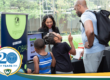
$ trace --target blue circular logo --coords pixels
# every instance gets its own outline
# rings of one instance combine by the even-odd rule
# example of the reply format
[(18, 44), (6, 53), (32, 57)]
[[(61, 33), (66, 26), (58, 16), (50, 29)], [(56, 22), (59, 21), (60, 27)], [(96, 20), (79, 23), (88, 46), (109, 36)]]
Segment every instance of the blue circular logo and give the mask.
[(17, 56), (14, 52), (10, 52), (7, 56), (6, 58), (8, 62), (12, 64), (16, 62), (17, 60)]

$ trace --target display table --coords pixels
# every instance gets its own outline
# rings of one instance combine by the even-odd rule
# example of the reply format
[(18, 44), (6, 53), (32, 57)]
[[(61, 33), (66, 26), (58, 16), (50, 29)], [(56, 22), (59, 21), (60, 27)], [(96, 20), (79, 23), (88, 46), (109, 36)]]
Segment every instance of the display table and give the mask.
[(104, 53), (104, 54), (106, 58), (105, 57), (106, 64), (103, 64), (107, 66), (106, 68), (108, 68), (107, 72), (110, 72), (110, 51), (105, 50)]
[(102, 59), (102, 61), (99, 67), (98, 72), (110, 72), (110, 51), (106, 50), (104, 50), (104, 55)]
[[(97, 72), (110, 72), (110, 51), (106, 51), (105, 49), (104, 54), (104, 55), (102, 59), (101, 64), (100, 64)], [(73, 68), (73, 73), (85, 73), (85, 71), (83, 62), (82, 58), (81, 60), (75, 59), (71, 60), (71, 61)], [(29, 63), (31, 64), (27, 64), (27, 67), (33, 70), (34, 70), (34, 63)], [(52, 68), (52, 73), (55, 74), (55, 70), (56, 69)]]
[[(83, 60), (81, 59), (82, 60), (75, 59), (71, 60), (71, 61), (73, 68), (73, 73), (85, 73), (84, 65), (83, 64)], [(56, 73), (55, 72), (55, 68), (51, 68), (52, 74)]]
[(83, 62), (82, 58), (81, 60), (75, 59), (71, 60), (71, 61), (73, 68), (73, 73), (85, 73), (85, 71)]
[[(104, 53), (104, 57), (103, 55), (102, 60), (100, 64), (97, 72), (110, 72), (110, 51), (105, 50)], [(85, 71), (83, 62), (82, 58), (81, 60), (75, 59), (74, 59), (70, 62), (72, 62), (73, 68), (73, 72), (76, 73), (85, 73)]]

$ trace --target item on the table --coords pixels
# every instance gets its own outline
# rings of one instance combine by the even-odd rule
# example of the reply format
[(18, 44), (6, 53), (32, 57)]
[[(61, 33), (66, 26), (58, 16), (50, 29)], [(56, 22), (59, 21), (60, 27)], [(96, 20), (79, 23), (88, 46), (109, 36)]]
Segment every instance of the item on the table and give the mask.
[(83, 43), (79, 43), (78, 45), (78, 49), (84, 49)]

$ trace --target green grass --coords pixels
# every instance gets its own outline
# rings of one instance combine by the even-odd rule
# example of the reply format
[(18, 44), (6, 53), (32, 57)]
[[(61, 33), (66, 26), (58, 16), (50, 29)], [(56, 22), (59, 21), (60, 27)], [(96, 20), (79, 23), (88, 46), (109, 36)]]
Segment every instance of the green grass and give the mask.
[[(82, 43), (82, 40), (81, 35), (72, 35), (73, 37), (73, 43), (76, 49), (78, 48), (78, 43)], [(68, 40), (68, 36), (61, 36), (63, 37), (63, 41), (61, 42), (67, 42), (69, 44)], [(110, 40), (109, 42), (109, 47), (110, 45)]]
[[(76, 49), (78, 48), (78, 43), (82, 43), (82, 40), (81, 35), (72, 35), (73, 37), (73, 43)], [(63, 40), (62, 42), (67, 42), (69, 44), (68, 40), (68, 36), (62, 36)]]

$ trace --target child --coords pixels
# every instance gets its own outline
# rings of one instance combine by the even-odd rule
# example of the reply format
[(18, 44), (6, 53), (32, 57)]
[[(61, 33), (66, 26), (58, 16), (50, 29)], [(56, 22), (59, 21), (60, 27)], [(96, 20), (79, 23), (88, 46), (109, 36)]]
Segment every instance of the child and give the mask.
[(73, 73), (73, 71), (71, 61), (69, 55), (69, 53), (73, 55), (77, 54), (76, 53), (75, 48), (72, 41), (73, 39), (72, 35), (71, 37), (71, 32), (68, 38), (68, 40), (70, 44), (70, 46), (65, 42), (61, 43), (62, 39), (62, 36), (61, 38), (60, 34), (53, 32), (52, 33), (48, 33), (44, 38), (45, 42), (49, 44), (53, 44), (54, 45), (52, 49), (52, 52), (56, 60), (56, 72), (57, 74), (61, 74), (64, 73), (62, 74), (66, 73), (65, 74), (69, 73)]
[[(55, 63), (56, 63), (55, 59), (52, 53), (50, 51), (49, 53), (45, 52), (45, 47), (46, 47), (43, 39), (38, 39), (34, 42), (34, 46), (36, 53), (37, 51), (37, 56), (34, 56), (33, 60), (34, 64), (34, 69), (33, 74), (51, 74), (51, 67), (55, 67)], [(31, 69), (27, 69), (27, 73), (31, 73), (32, 72)]]

